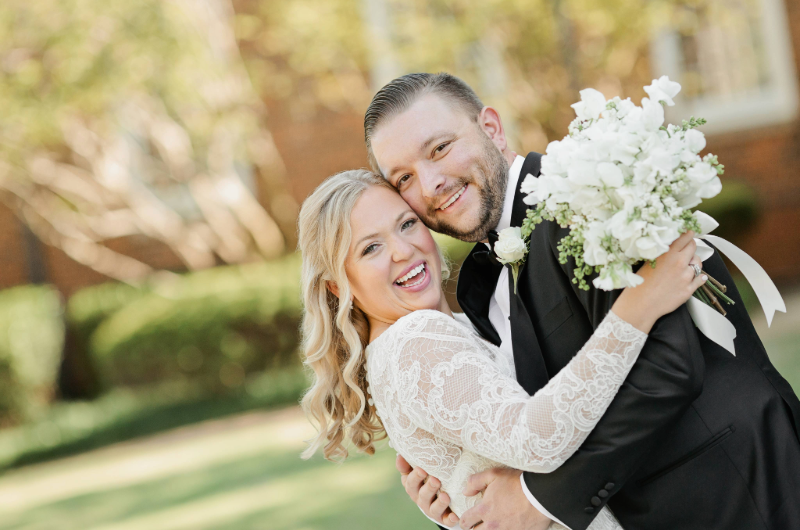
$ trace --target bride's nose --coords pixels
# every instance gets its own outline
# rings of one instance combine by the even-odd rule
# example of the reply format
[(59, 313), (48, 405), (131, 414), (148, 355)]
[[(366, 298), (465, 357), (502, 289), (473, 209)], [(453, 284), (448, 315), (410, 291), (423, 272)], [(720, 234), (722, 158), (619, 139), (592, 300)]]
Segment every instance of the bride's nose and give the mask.
[(392, 257), (393, 261), (398, 262), (409, 260), (414, 254), (416, 248), (402, 237), (396, 237), (391, 241), (392, 253)]

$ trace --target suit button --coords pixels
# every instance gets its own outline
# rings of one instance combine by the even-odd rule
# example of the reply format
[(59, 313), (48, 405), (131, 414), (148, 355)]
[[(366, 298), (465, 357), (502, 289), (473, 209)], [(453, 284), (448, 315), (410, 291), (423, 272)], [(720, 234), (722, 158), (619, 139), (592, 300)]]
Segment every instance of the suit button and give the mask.
[(607, 490), (603, 489), (602, 489), (598, 492), (598, 496), (601, 498), (605, 498), (608, 497), (609, 494)]
[(601, 505), (602, 502), (600, 498), (596, 496), (595, 496), (591, 498), (591, 504), (596, 507)]
[(609, 491), (613, 489), (615, 485), (615, 484), (611, 482), (610, 482), (606, 484), (604, 488), (605, 490), (609, 490)]
[(595, 512), (595, 508), (591, 507), (586, 507), (585, 509), (584, 507), (584, 512), (588, 514), (591, 514)]

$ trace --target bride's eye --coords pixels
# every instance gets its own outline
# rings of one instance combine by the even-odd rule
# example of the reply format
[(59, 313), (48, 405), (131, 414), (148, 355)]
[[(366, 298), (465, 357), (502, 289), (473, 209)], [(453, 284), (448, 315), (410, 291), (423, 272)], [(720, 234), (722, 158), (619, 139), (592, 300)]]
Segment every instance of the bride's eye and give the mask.
[(410, 228), (417, 222), (417, 218), (411, 218), (407, 220), (401, 225), (401, 230), (404, 231), (409, 228)]
[(377, 244), (376, 243), (372, 243), (366, 247), (365, 248), (362, 253), (362, 256), (364, 256), (371, 253), (377, 248)]

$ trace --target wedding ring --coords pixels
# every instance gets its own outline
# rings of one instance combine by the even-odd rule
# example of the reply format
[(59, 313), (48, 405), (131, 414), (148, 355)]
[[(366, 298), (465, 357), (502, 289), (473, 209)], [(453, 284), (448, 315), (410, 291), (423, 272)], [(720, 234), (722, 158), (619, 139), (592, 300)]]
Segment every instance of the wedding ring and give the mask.
[(701, 274), (702, 270), (700, 266), (696, 264), (690, 264), (690, 267), (692, 267), (694, 271), (695, 275), (695, 277), (699, 276)]

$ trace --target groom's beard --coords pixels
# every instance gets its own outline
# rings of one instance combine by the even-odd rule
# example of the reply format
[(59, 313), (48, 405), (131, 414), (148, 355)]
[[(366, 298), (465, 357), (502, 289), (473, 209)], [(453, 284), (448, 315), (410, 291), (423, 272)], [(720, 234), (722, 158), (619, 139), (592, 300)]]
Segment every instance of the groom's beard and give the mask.
[[(488, 233), (496, 227), (502, 214), (508, 178), (509, 165), (506, 159), (489, 138), (484, 136), (484, 143), (476, 174), (469, 177), (463, 177), (445, 191), (438, 196), (447, 198), (467, 184), (473, 186), (480, 196), (479, 212), (474, 226), (453, 225), (446, 220), (437, 218), (437, 212), (435, 207), (429, 205), (425, 222), (429, 228), (437, 232), (468, 242), (485, 241), (488, 237)], [(437, 198), (437, 204), (441, 204), (441, 199)]]

